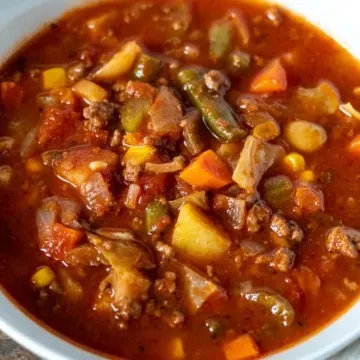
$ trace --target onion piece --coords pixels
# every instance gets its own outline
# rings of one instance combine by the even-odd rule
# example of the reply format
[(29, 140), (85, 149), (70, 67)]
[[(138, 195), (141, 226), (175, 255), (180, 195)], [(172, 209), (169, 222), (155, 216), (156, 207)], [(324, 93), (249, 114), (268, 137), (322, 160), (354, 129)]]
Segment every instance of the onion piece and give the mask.
[(170, 134), (176, 134), (180, 132), (180, 125), (182, 117), (182, 108), (181, 104), (179, 100), (167, 86), (161, 86), (158, 94), (156, 97), (154, 102), (149, 110), (149, 114), (151, 118), (152, 127), (155, 133), (160, 136)]
[(20, 153), (21, 157), (28, 157), (33, 155), (36, 149), (37, 145), (37, 138), (38, 128), (32, 128), (27, 134), (24, 138), (20, 146)]
[(221, 214), (225, 214), (230, 224), (233, 228), (237, 230), (241, 230), (245, 224), (246, 216), (246, 204), (245, 200), (233, 198), (232, 197), (220, 194), (215, 194), (213, 201), (215, 210), (221, 211)]
[(155, 163), (146, 163), (145, 166), (145, 171), (149, 172), (160, 173), (173, 173), (179, 171), (183, 169), (185, 165), (185, 160), (183, 156), (178, 156), (174, 158), (172, 162), (159, 164)]
[(135, 209), (137, 205), (141, 190), (141, 188), (139, 185), (135, 184), (130, 184), (125, 202), (124, 203), (127, 208), (131, 209)]
[(348, 103), (340, 105), (339, 108), (342, 113), (343, 113), (347, 116), (353, 118), (357, 120), (360, 120), (360, 112), (355, 109), (349, 101)]
[(191, 203), (204, 210), (208, 210), (208, 203), (205, 191), (199, 191), (201, 192), (196, 192), (186, 196), (170, 201), (169, 202), (170, 207), (174, 210), (176, 211), (180, 209), (183, 204), (187, 203)]
[(93, 230), (94, 233), (100, 236), (105, 237), (112, 240), (129, 240), (127, 241), (135, 240), (134, 234), (129, 230), (125, 229), (117, 228), (99, 228), (101, 229), (97, 229)]
[(11, 137), (3, 136), (5, 137), (0, 137), (0, 153), (2, 153), (4, 152), (12, 149), (15, 143), (15, 139), (14, 139)]

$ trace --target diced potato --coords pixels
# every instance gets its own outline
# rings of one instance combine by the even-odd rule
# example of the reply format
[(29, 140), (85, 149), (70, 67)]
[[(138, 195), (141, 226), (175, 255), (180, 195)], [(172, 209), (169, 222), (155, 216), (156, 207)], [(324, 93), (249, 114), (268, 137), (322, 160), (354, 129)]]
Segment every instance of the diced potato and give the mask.
[(67, 80), (67, 76), (66, 72), (63, 68), (59, 67), (55, 68), (53, 68), (46, 70), (42, 73), (43, 89), (48, 90), (61, 87), (66, 85)]
[(184, 296), (183, 300), (185, 305), (187, 309), (191, 314), (195, 314), (211, 297), (217, 294), (221, 295), (222, 291), (221, 287), (220, 287), (199, 272), (184, 264), (178, 263), (180, 266), (180, 275), (183, 285), (183, 292)]
[(182, 338), (178, 337), (176, 337), (172, 339), (169, 344), (170, 348), (171, 355), (171, 359), (182, 359), (186, 356), (185, 355)]
[(288, 124), (285, 129), (285, 136), (289, 143), (297, 149), (297, 150), (309, 153), (314, 152), (318, 150), (326, 143), (327, 139), (327, 134), (324, 128), (318, 124), (306, 121), (301, 120), (297, 120)]
[(88, 80), (83, 79), (78, 82), (73, 86), (73, 90), (78, 96), (82, 97), (85, 101), (89, 102), (96, 101), (101, 101), (106, 99), (108, 95), (107, 91), (95, 83)]
[(39, 289), (42, 288), (49, 286), (55, 279), (55, 274), (51, 268), (47, 266), (43, 266), (36, 270), (31, 279), (32, 283), (35, 287)]
[(209, 263), (219, 258), (226, 253), (230, 246), (230, 241), (222, 229), (216, 225), (197, 207), (190, 203), (186, 203), (181, 207), (178, 219), (173, 234), (172, 244), (176, 251), (185, 258), (191, 260), (195, 263)]
[(108, 81), (111, 80), (116, 80), (123, 75), (130, 71), (138, 55), (141, 51), (140, 46), (134, 41), (130, 41), (125, 44), (120, 51), (115, 54), (111, 59), (94, 74), (93, 77), (96, 80)]
[(138, 146), (130, 147), (125, 154), (123, 160), (126, 163), (130, 163), (134, 165), (142, 165), (149, 161), (153, 155), (155, 151), (155, 148), (151, 146), (147, 145), (142, 145), (144, 146)]

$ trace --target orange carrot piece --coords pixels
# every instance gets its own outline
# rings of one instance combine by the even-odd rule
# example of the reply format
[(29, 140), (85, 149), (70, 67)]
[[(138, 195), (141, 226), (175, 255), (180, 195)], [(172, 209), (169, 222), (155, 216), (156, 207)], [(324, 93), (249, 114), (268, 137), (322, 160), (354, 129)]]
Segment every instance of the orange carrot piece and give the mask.
[(240, 41), (246, 46), (249, 44), (251, 35), (249, 27), (245, 17), (243, 13), (239, 11), (234, 10), (230, 10), (228, 13), (228, 18), (231, 20)]
[(225, 344), (223, 349), (227, 360), (239, 360), (252, 359), (259, 356), (260, 352), (258, 347), (253, 338), (249, 334), (245, 334), (240, 336), (234, 340), (230, 342)]
[(180, 178), (190, 184), (196, 187), (204, 189), (218, 189), (231, 183), (232, 181), (232, 175), (229, 169), (225, 163), (221, 160), (215, 152), (211, 150), (207, 150), (198, 156), (189, 166), (184, 169), (180, 175)]
[(285, 91), (287, 88), (287, 77), (286, 72), (281, 63), (279, 59), (275, 59), (268, 64), (257, 74), (253, 80), (250, 85), (250, 91), (254, 93), (261, 93), (274, 92)]
[(360, 156), (360, 134), (356, 136), (355, 136), (351, 142), (350, 143), (348, 147), (349, 150), (352, 154)]

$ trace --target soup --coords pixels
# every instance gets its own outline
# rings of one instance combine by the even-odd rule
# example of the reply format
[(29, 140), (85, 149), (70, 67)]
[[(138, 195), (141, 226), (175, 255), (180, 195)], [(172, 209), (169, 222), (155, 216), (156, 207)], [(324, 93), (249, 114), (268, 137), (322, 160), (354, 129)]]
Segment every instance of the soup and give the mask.
[(189, 359), (238, 360), (256, 358), (302, 341), (342, 314), (359, 295), (360, 203), (360, 106), (360, 70), (349, 54), (317, 29), (284, 10), (268, 4), (239, 1), (174, 0), (114, 1), (73, 11), (45, 29), (0, 71), (0, 203), (1, 240), (0, 245), (0, 283), (17, 301), (43, 322), (68, 338), (108, 355), (132, 359)]

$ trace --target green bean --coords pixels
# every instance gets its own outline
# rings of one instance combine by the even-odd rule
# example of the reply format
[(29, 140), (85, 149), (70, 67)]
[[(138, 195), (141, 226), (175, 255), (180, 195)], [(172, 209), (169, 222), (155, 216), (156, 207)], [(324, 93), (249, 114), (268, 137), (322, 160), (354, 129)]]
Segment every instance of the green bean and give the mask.
[(159, 72), (161, 67), (161, 61), (158, 59), (152, 56), (143, 53), (139, 57), (135, 65), (133, 74), (133, 78), (140, 81), (149, 82), (154, 81)]
[(223, 97), (210, 95), (205, 86), (202, 74), (198, 69), (182, 69), (178, 74), (178, 80), (185, 90), (194, 106), (196, 106), (200, 111), (203, 117), (204, 122), (209, 130), (215, 137), (225, 141), (226, 142), (235, 142), (244, 138), (247, 133), (245, 129), (241, 127), (237, 120), (236, 116), (230, 106)]
[(224, 58), (231, 48), (232, 44), (232, 25), (230, 21), (226, 20), (221, 20), (214, 22), (211, 26), (209, 30), (210, 56), (212, 59), (217, 60)]

